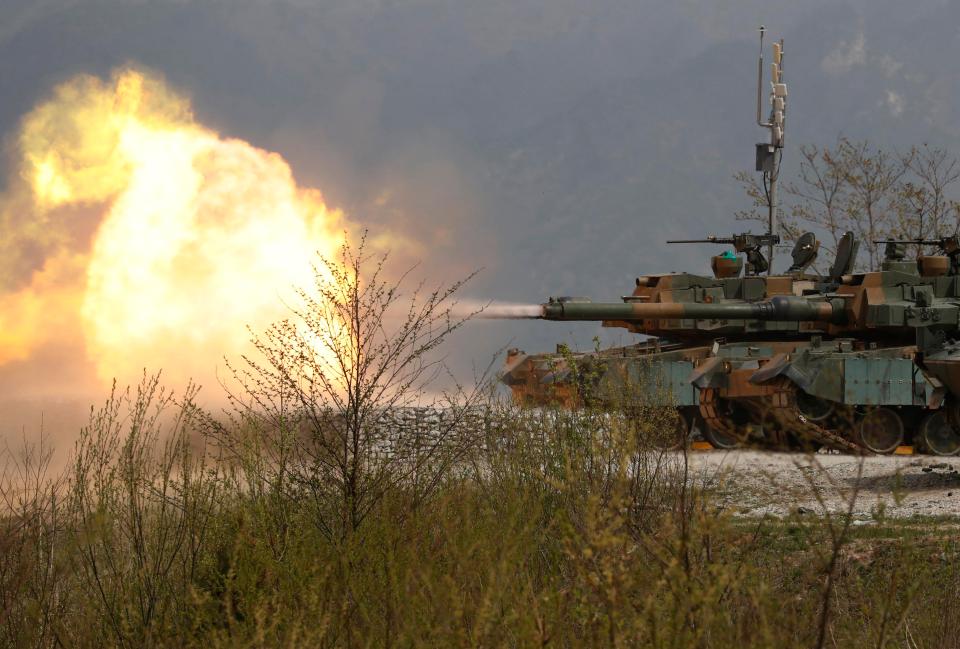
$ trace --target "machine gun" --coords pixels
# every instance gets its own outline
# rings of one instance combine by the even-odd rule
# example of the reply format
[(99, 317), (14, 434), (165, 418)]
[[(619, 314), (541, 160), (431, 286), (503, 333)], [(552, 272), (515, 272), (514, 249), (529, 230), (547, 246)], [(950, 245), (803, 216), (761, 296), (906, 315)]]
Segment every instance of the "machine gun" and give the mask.
[(753, 275), (762, 274), (768, 270), (769, 264), (761, 251), (761, 247), (771, 247), (780, 244), (780, 235), (772, 234), (765, 234), (755, 235), (750, 233), (734, 234), (730, 237), (719, 237), (711, 235), (704, 239), (684, 240), (673, 240), (667, 241), (668, 244), (709, 243), (732, 245), (737, 253), (745, 253), (747, 260), (747, 275)]
[(875, 240), (873, 244), (885, 244), (885, 258), (892, 260), (902, 260), (905, 256), (905, 245), (934, 246), (941, 252), (950, 259), (950, 275), (960, 275), (960, 236), (954, 235), (932, 239), (893, 239)]

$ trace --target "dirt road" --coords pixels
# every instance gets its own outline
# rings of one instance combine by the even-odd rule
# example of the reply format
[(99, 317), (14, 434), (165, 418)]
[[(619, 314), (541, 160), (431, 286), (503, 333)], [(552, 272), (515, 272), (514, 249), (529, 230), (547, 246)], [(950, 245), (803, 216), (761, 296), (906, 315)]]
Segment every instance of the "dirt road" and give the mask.
[(731, 451), (690, 452), (691, 467), (698, 479), (718, 487), (724, 504), (742, 515), (756, 516), (767, 514), (782, 515), (792, 512), (800, 513), (846, 509), (849, 499), (855, 496), (854, 513), (857, 520), (867, 523), (882, 511), (886, 516), (902, 518), (918, 516), (960, 517), (960, 457), (942, 458), (923, 456), (874, 456), (861, 460), (853, 456), (834, 454), (805, 455), (743, 450)]

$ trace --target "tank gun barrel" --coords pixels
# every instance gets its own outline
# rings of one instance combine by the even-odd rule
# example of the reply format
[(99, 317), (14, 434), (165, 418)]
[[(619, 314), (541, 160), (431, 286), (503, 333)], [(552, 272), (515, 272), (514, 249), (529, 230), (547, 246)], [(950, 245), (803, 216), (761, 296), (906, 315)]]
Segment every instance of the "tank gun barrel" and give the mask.
[(817, 300), (779, 296), (763, 302), (730, 304), (676, 302), (645, 303), (641, 302), (607, 303), (595, 303), (587, 301), (565, 301), (553, 299), (542, 305), (541, 319), (563, 321), (638, 321), (650, 319), (744, 320), (785, 321), (811, 321), (841, 323), (845, 321), (846, 316), (843, 299)]

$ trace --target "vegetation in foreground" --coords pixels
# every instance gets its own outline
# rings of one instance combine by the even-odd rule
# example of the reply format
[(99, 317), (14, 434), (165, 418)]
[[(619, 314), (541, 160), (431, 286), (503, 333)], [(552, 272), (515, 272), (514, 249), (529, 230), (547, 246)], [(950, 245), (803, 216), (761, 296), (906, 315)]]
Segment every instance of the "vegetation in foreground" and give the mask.
[[(823, 511), (790, 519), (743, 519), (718, 507), (711, 491), (689, 474), (685, 455), (655, 450), (673, 424), (671, 409), (639, 401), (622, 413), (518, 410), (480, 392), (457, 392), (423, 408), (426, 390), (441, 367), (428, 359), (460, 321), (449, 303), (458, 286), (405, 296), (359, 248), (318, 273), (318, 284), (291, 318), (255, 339), (258, 352), (235, 368), (231, 412), (213, 415), (193, 406), (194, 391), (177, 396), (163, 391), (154, 377), (131, 391), (114, 394), (80, 435), (69, 470), (58, 476), (49, 471), (49, 453), (39, 446), (8, 455), (0, 487), (5, 509), (0, 535), (0, 644), (13, 647), (356, 647), (360, 646), (960, 647), (958, 535), (953, 525), (909, 526), (881, 520), (868, 528), (853, 526), (850, 511)], [(400, 305), (403, 318), (387, 318)]]

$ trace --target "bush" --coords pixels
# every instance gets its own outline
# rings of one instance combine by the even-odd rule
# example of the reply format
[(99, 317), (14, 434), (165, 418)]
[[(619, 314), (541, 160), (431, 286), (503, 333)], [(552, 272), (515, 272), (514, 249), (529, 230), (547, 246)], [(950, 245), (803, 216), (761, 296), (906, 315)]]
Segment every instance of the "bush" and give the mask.
[[(175, 397), (150, 376), (132, 390), (114, 392), (79, 436), (72, 463), (61, 476), (51, 471), (49, 450), (41, 446), (6, 452), (0, 491), (5, 510), (0, 529), (0, 644), (12, 647), (263, 647), (454, 646), (673, 647), (956, 646), (957, 549), (949, 529), (882, 521), (869, 530), (852, 526), (849, 511), (780, 519), (742, 518), (720, 508), (711, 487), (689, 471), (686, 451), (658, 451), (656, 431), (673, 430), (676, 413), (662, 405), (630, 399), (630, 408), (522, 409), (500, 400), (485, 386), (424, 403), (430, 378), (442, 368), (429, 355), (458, 324), (451, 303), (458, 284), (412, 300), (379, 278), (380, 259), (368, 279), (362, 250), (345, 250), (337, 264), (345, 275), (318, 270), (318, 303), (305, 293), (301, 318), (280, 324), (255, 341), (260, 354), (237, 369), (230, 412), (215, 416), (194, 406), (195, 389)], [(393, 321), (383, 316), (400, 305), (405, 316)]]

